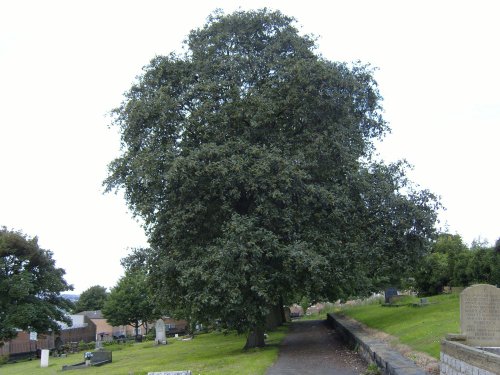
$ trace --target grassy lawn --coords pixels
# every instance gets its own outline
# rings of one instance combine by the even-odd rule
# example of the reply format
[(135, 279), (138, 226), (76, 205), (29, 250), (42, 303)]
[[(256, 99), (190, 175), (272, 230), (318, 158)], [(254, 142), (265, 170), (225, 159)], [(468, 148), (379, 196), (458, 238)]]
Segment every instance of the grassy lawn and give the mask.
[(439, 358), (440, 342), (447, 333), (460, 333), (459, 294), (452, 294), (429, 297), (429, 305), (421, 307), (412, 307), (410, 302), (419, 302), (418, 298), (402, 300), (403, 306), (395, 307), (383, 307), (380, 303), (342, 308), (339, 312), (355, 319), (372, 328), (385, 332), (398, 338), (400, 342), (409, 346), (415, 350), (427, 353), (435, 358)]
[(266, 348), (242, 351), (246, 339), (243, 335), (230, 334), (226, 335), (216, 332), (198, 335), (192, 341), (180, 341), (170, 338), (167, 346), (155, 346), (153, 342), (148, 342), (110, 347), (113, 352), (113, 362), (104, 366), (61, 372), (62, 365), (73, 364), (83, 361), (83, 352), (71, 355), (66, 358), (49, 358), (49, 367), (41, 369), (39, 360), (22, 362), (0, 366), (0, 374), (5, 375), (20, 375), (31, 374), (50, 375), (59, 373), (81, 375), (101, 374), (112, 375), (143, 375), (155, 371), (168, 371), (191, 370), (193, 375), (204, 374), (263, 374), (270, 365), (277, 359), (278, 345), (284, 337), (288, 329), (287, 327), (281, 327), (276, 331), (269, 333)]

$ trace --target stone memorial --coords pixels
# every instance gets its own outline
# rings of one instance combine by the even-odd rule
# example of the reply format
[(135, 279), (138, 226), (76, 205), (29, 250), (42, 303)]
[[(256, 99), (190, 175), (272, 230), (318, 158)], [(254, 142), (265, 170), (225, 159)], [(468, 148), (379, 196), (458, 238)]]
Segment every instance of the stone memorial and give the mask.
[(72, 365), (62, 365), (62, 371), (87, 368), (90, 366), (99, 366), (107, 364), (112, 362), (112, 352), (107, 350), (100, 349), (93, 352), (85, 352), (83, 358), (84, 356), (84, 362), (80, 362)]
[(104, 364), (113, 362), (112, 361), (112, 351), (102, 350), (103, 349), (92, 352), (92, 356), (90, 360), (90, 364), (93, 366), (98, 366)]
[(156, 344), (167, 344), (165, 329), (165, 324), (163, 320), (159, 318), (156, 322), (155, 326), (156, 336), (155, 340)]
[(385, 290), (385, 303), (388, 304), (392, 302), (392, 298), (395, 296), (398, 296), (398, 292), (396, 288), (392, 287), (390, 287)]
[(496, 347), (500, 346), (500, 289), (494, 286), (485, 284), (477, 284), (465, 289), (460, 296), (460, 315), (461, 333), (465, 336), (468, 345), (480, 347)]
[(49, 350), (47, 349), (42, 349), (41, 352), (41, 362), (40, 367), (44, 368), (49, 366)]

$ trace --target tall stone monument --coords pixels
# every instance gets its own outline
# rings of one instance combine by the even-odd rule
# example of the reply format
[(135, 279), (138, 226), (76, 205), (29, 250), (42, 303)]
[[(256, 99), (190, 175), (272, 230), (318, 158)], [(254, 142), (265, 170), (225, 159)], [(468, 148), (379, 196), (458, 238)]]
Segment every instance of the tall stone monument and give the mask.
[(165, 329), (165, 324), (163, 320), (159, 318), (156, 322), (155, 326), (156, 336), (155, 340), (156, 344), (167, 344)]
[(466, 337), (467, 344), (479, 347), (500, 347), (500, 289), (494, 286), (485, 284), (477, 284), (465, 289), (460, 296), (460, 315), (461, 331)]

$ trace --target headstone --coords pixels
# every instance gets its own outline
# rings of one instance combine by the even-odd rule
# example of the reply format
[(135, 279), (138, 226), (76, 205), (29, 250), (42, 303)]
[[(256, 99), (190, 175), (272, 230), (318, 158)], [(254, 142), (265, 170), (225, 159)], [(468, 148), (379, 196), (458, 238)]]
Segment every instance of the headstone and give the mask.
[(392, 287), (385, 289), (385, 303), (387, 304), (391, 303), (391, 298), (398, 295), (398, 292), (396, 288)]
[(111, 351), (103, 350), (98, 350), (93, 352), (91, 357), (90, 360), (91, 365), (98, 365), (106, 363), (111, 363), (112, 361), (112, 353)]
[(41, 365), (39, 365), (43, 368), (48, 367), (49, 363), (49, 350), (47, 349), (42, 349), (41, 352)]
[(155, 342), (158, 344), (167, 344), (166, 336), (165, 331), (165, 324), (163, 320), (159, 318), (156, 322), (155, 327), (156, 335)]
[(500, 289), (494, 286), (485, 284), (478, 284), (465, 289), (460, 296), (460, 315), (461, 331), (466, 337), (468, 344), (482, 347), (493, 346), (500, 346)]

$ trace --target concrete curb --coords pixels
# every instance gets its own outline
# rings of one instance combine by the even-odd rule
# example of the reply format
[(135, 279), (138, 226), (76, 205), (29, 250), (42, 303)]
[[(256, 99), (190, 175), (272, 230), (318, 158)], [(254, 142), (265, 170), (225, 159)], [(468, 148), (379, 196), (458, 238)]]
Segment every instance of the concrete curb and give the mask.
[(383, 375), (427, 375), (427, 373), (401, 354), (393, 349), (387, 344), (370, 336), (364, 331), (359, 323), (353, 322), (331, 313), (326, 315), (328, 324), (337, 331), (344, 341), (353, 347), (357, 348), (361, 356), (369, 363), (376, 363)]

